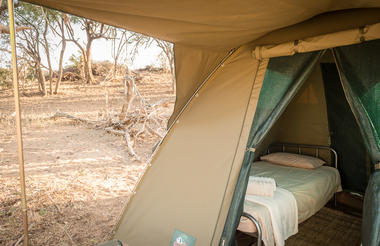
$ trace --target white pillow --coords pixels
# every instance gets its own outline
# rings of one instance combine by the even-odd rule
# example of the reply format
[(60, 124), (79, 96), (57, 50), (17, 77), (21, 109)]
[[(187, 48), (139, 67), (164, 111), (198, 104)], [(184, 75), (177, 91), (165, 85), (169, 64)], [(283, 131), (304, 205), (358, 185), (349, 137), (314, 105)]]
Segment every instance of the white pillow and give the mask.
[(324, 161), (318, 158), (310, 156), (297, 154), (282, 152), (276, 152), (278, 153), (273, 153), (260, 157), (261, 160), (269, 162), (273, 164), (275, 164), (294, 167), (301, 168), (309, 169), (313, 169), (317, 168), (321, 166), (326, 163)]

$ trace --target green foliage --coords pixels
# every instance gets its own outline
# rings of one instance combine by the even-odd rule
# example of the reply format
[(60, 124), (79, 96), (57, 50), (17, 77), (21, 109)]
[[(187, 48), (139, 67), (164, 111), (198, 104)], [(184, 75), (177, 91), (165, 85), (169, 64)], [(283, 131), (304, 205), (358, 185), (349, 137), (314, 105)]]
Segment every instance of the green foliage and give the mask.
[(12, 71), (9, 69), (4, 68), (0, 68), (0, 89), (7, 89), (12, 87)]
[(70, 65), (69, 63), (68, 67), (75, 67), (77, 68), (81, 66), (82, 64), (82, 54), (79, 52), (75, 53), (77, 54), (73, 53), (69, 58)]
[(25, 79), (28, 81), (32, 81), (36, 79), (37, 75), (36, 71), (33, 67), (27, 66), (26, 69), (25, 76), (24, 80)]
[(42, 31), (43, 26), (42, 24), (44, 20), (44, 17), (40, 7), (36, 5), (21, 2), (19, 5), (15, 10), (15, 19), (16, 25), (25, 26), (31, 26), (41, 31)]
[(41, 216), (43, 216), (47, 213), (46, 212), (42, 207), (42, 210), (41, 208), (39, 212)]

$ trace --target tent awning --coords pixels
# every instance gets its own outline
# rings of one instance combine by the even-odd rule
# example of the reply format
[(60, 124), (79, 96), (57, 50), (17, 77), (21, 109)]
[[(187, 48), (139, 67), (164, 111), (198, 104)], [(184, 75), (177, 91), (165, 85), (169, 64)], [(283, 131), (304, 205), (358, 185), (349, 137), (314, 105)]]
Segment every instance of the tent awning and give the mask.
[[(114, 0), (105, 1), (101, 0), (25, 0), (28, 2), (52, 8), (137, 32), (142, 33), (175, 43), (209, 49), (229, 50), (265, 36), (260, 42), (271, 43), (285, 42), (284, 37), (289, 36), (284, 34), (296, 33), (298, 38), (303, 38), (348, 29), (362, 25), (380, 22), (380, 8), (380, 2), (375, 0), (368, 0), (358, 1), (354, 0), (340, 1), (325, 0), (317, 1), (303, 1), (299, 0), (290, 2), (285, 0), (254, 1), (238, 0), (213, 0), (205, 1), (201, 0), (189, 1), (165, 0), (167, 1), (139, 0), (122, 1)], [(294, 28), (295, 24), (303, 22), (312, 19), (306, 23), (307, 29), (302, 26)], [(329, 23), (321, 26), (320, 23)], [(272, 31), (279, 30), (278, 34)]]

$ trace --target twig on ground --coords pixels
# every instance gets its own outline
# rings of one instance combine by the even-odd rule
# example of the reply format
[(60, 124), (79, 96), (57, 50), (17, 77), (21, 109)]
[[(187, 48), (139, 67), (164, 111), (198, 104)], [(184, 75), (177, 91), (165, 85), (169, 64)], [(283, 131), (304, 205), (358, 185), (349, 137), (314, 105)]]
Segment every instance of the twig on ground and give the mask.
[(151, 133), (151, 134), (156, 136), (160, 138), (161, 138), (165, 137), (158, 132), (149, 126), (147, 125), (145, 126), (149, 133)]
[(51, 194), (46, 193), (48, 197), (51, 201), (54, 206), (55, 206), (59, 214), (63, 215), (63, 213), (59, 206), (56, 204), (50, 195)]
[[(17, 246), (21, 243), (24, 238), (24, 234), (22, 235), (21, 235), (19, 239), (13, 244), (13, 246)], [(28, 231), (30, 231), (34, 225), (33, 223), (28, 226)]]
[(130, 154), (138, 160), (140, 160), (139, 156), (134, 152), (132, 143), (131, 142), (131, 138), (129, 133), (127, 132), (125, 132), (125, 137), (127, 144), (127, 148)]
[(59, 110), (57, 110), (55, 114), (49, 118), (54, 119), (60, 117), (62, 117), (74, 120), (79, 121), (83, 123), (90, 124), (94, 124), (99, 122), (100, 121), (95, 121), (89, 120), (74, 116), (64, 112), (62, 112)]
[(76, 246), (74, 245), (76, 245), (71, 236), (66, 229), (64, 225), (63, 227), (62, 225), (58, 223), (58, 224), (64, 231), (67, 236), (70, 240), (72, 245)]
[(125, 131), (120, 130), (116, 130), (111, 127), (107, 127), (104, 129), (107, 133), (111, 133), (116, 135), (123, 136), (125, 135)]
[[(72, 245), (76, 245), (73, 240), (71, 236), (66, 229), (64, 225), (63, 227), (60, 223), (57, 223), (64, 231), (67, 236), (70, 240), (72, 244)], [(63, 215), (63, 213), (56, 203), (55, 203), (50, 195), (51, 194), (46, 193), (48, 197), (51, 201), (57, 210), (59, 214)], [(64, 223), (66, 224), (65, 220)]]

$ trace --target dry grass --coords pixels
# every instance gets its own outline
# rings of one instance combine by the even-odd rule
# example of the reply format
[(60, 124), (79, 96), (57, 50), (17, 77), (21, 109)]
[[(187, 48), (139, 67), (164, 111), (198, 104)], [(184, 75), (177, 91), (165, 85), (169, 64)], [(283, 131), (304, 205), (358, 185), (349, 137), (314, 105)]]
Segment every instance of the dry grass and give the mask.
[[(145, 168), (144, 161), (148, 159), (154, 146), (159, 140), (157, 136), (142, 133), (136, 142), (135, 151), (142, 157), (140, 161), (133, 160), (126, 150), (124, 138), (108, 134), (102, 129), (97, 129), (65, 119), (51, 120), (57, 109), (76, 116), (92, 120), (105, 120), (107, 115), (114, 117), (120, 111), (123, 100), (123, 84), (119, 81), (107, 84), (85, 86), (75, 83), (64, 83), (60, 95), (44, 97), (21, 97), (23, 115), (26, 184), (30, 230), (30, 240), (32, 245), (95, 245), (108, 239), (113, 228), (139, 176)], [(22, 234), (17, 156), (13, 122), (13, 99), (10, 91), (0, 91), (0, 245), (14, 245)], [(165, 106), (159, 110), (160, 116), (166, 119), (170, 116), (175, 97), (171, 91), (170, 75), (165, 73), (141, 71), (142, 80), (136, 85), (149, 103), (166, 100)], [(33, 90), (29, 88), (26, 93), (32, 94)], [(106, 102), (106, 90), (108, 94), (108, 106)], [(164, 121), (160, 127), (164, 127)]]

